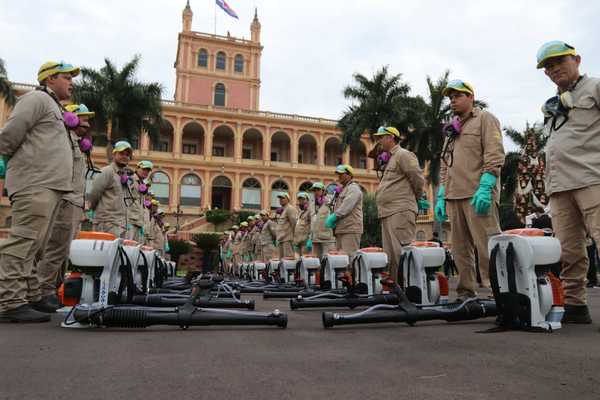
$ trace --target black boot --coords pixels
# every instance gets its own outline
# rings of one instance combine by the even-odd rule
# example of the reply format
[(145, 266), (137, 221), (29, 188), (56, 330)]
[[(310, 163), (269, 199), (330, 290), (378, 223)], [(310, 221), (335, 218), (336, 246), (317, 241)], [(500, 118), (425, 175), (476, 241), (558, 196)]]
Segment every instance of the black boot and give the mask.
[(49, 296), (44, 296), (38, 301), (31, 304), (32, 308), (37, 311), (45, 313), (55, 313), (61, 306), (58, 299), (57, 295), (47, 295)]
[(565, 312), (562, 319), (561, 323), (592, 324), (592, 320), (587, 305), (574, 305), (564, 304)]
[(26, 304), (19, 307), (0, 313), (0, 322), (7, 322), (28, 323), (47, 322), (51, 319), (49, 314), (37, 311), (32, 308), (30, 304)]

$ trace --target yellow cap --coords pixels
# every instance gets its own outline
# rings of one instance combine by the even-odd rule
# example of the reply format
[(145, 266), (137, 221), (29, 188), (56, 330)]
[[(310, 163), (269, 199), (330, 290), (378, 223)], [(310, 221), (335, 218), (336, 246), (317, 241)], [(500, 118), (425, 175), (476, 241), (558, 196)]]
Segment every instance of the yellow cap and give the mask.
[(400, 132), (394, 127), (387, 127), (381, 126), (373, 136), (379, 136), (392, 135), (396, 137), (400, 138)]
[(55, 61), (48, 61), (43, 64), (39, 69), (37, 78), (39, 83), (41, 83), (46, 79), (51, 76), (60, 73), (70, 73), (74, 77), (80, 74), (80, 68), (64, 62), (64, 61), (57, 62)]
[(452, 90), (469, 94), (474, 95), (474, 86), (469, 83), (459, 79), (455, 79), (448, 82), (442, 93), (443, 96), (447, 96), (450, 91)]
[(289, 193), (285, 192), (281, 193), (276, 196), (279, 198), (287, 198), (289, 200), (290, 198)]
[(64, 107), (69, 112), (75, 113), (78, 117), (87, 117), (92, 118), (95, 116), (95, 112), (91, 112), (87, 107), (85, 104), (70, 104)]
[(352, 176), (354, 175), (354, 172), (353, 167), (347, 164), (341, 164), (337, 166), (335, 172), (337, 174), (344, 174), (346, 173)]

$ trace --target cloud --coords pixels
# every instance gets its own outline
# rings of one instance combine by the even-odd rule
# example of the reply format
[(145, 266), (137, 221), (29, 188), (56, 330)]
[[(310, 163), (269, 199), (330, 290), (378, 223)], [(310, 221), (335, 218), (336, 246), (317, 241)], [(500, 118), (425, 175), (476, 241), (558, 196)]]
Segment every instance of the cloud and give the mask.
[[(594, 74), (600, 66), (598, 35), (600, 31), (596, 20), (600, 10), (599, 3), (567, 0), (485, 2), (471, 1), (440, 2), (423, 0), (416, 2), (395, 1), (319, 0), (228, 0), (240, 17), (239, 21), (228, 16), (209, 1), (190, 0), (194, 15), (193, 30), (213, 33), (216, 24), (217, 33), (249, 38), (251, 21), (256, 5), (262, 26), (261, 40), (264, 47), (262, 65), (261, 109), (272, 111), (335, 118), (339, 118), (347, 103), (342, 94), (343, 87), (352, 83), (352, 73), (359, 72), (368, 76), (384, 65), (389, 65), (392, 73), (401, 73), (415, 94), (427, 95), (425, 76), (436, 78), (449, 68), (452, 76), (471, 81), (476, 87), (478, 97), (486, 100), (503, 125), (519, 129), (541, 118), (540, 105), (555, 92), (552, 84), (535, 66), (535, 52), (544, 41), (562, 39), (577, 47), (583, 58), (582, 71)], [(164, 0), (132, 1), (99, 0), (62, 4), (45, 0), (24, 2), (3, 2), (0, 17), (0, 34), (3, 44), (1, 57), (5, 59), (10, 79), (21, 82), (33, 82), (38, 66), (47, 59), (61, 59), (91, 67), (100, 67), (105, 56), (121, 65), (135, 54), (143, 55), (138, 78), (145, 81), (158, 81), (165, 86), (164, 98), (173, 98), (175, 79), (174, 63), (184, 1)]]

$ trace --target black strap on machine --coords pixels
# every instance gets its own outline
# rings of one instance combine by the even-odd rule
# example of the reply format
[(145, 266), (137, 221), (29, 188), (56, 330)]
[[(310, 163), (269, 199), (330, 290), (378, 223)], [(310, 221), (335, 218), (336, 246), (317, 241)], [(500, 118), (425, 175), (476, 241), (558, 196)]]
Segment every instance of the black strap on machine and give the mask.
[(138, 267), (140, 271), (142, 280), (142, 293), (145, 293), (144, 294), (148, 292), (148, 284), (149, 268), (148, 261), (143, 251), (141, 251), (140, 254), (142, 257), (143, 261), (143, 265)]
[(121, 277), (118, 290), (117, 297), (117, 301), (121, 302), (124, 290), (127, 289), (126, 298), (126, 303), (131, 303), (134, 294), (136, 290), (133, 278), (132, 269), (132, 265), (130, 260), (123, 248), (119, 247), (118, 252), (120, 260), (119, 272)]

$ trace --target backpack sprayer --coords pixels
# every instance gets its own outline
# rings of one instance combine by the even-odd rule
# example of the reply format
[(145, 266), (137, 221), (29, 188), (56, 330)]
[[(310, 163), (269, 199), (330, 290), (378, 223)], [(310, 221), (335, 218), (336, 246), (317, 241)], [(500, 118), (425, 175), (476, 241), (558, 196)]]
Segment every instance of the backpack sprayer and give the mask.
[[(339, 288), (338, 281), (342, 286), (342, 290), (337, 289), (332, 291), (298, 293), (290, 299), (290, 306), (293, 310), (301, 308), (342, 307), (348, 307), (352, 309), (359, 306), (369, 306), (377, 304), (398, 304), (396, 295), (383, 293), (383, 288), (381, 281), (385, 278), (388, 261), (387, 254), (380, 248), (366, 248), (358, 250), (351, 264), (351, 277), (347, 273), (347, 264), (341, 267), (342, 262), (341, 253), (330, 253), (323, 258), (321, 266), (322, 275), (324, 280), (322, 286), (329, 287), (329, 279), (336, 277), (336, 288)], [(348, 257), (344, 254), (345, 260)]]
[[(60, 291), (62, 303), (69, 307), (78, 304), (98, 304), (103, 306), (119, 304), (136, 304), (150, 306), (168, 306), (183, 305), (189, 299), (189, 294), (182, 292), (156, 294), (148, 293), (152, 290), (172, 291), (168, 289), (151, 288), (164, 280), (168, 274), (167, 263), (151, 247), (140, 246), (134, 241), (117, 239), (114, 235), (96, 232), (82, 232), (77, 239), (72, 242), (70, 256), (73, 272), (68, 274)], [(228, 285), (217, 285), (220, 281), (215, 280), (209, 290), (202, 290), (197, 297), (197, 306), (213, 308), (241, 308), (254, 309), (254, 300), (240, 300), (236, 293)]]
[(545, 236), (545, 231), (538, 229), (519, 229), (505, 232), (490, 239), (489, 243), (490, 259), (490, 280), (497, 306), (499, 316), (498, 320), (499, 330), (514, 329), (548, 331), (560, 329), (562, 317), (564, 313), (564, 295), (560, 281), (550, 272), (552, 264), (559, 262), (561, 254), (561, 249), (559, 240), (553, 237)]

